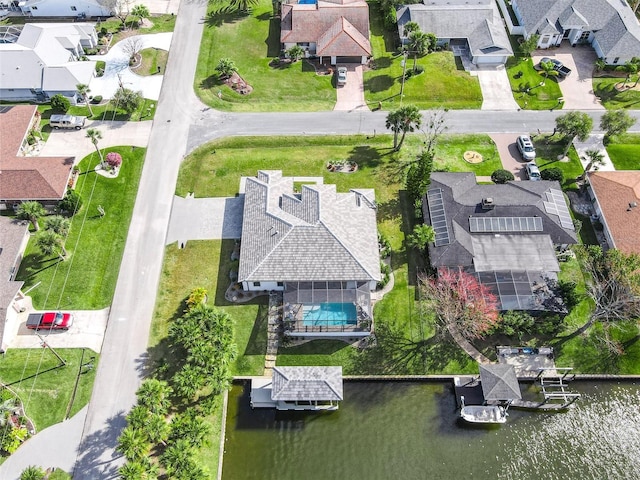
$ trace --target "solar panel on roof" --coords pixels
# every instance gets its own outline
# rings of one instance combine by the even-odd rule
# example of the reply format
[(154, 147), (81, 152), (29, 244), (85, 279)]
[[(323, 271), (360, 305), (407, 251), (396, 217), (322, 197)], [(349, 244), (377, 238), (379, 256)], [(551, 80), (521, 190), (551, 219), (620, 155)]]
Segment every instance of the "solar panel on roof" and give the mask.
[(557, 215), (559, 218), (561, 226), (566, 229), (575, 230), (574, 224), (567, 205), (564, 195), (561, 191), (554, 189), (550, 189), (545, 193), (548, 201), (543, 201), (543, 203), (545, 210), (548, 214)]
[(450, 240), (442, 193), (442, 189), (432, 189), (427, 192), (427, 196), (429, 212), (431, 223), (435, 233), (435, 245), (436, 247), (449, 244)]
[(470, 233), (505, 232), (543, 232), (543, 223), (541, 217), (469, 217)]

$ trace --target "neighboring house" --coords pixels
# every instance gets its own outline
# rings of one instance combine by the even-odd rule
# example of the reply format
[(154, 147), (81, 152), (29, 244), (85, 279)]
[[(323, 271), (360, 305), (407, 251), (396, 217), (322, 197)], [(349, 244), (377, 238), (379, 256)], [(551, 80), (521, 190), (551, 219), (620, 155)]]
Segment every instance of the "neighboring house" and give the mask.
[(0, 210), (11, 208), (23, 201), (30, 200), (40, 201), (46, 206), (53, 206), (65, 195), (74, 162), (74, 157), (47, 157), (25, 156), (28, 136), (31, 130), (38, 127), (40, 118), (36, 106), (24, 105), (16, 106), (0, 106)]
[(246, 178), (242, 234), (238, 279), (245, 291), (283, 291), (285, 333), (294, 336), (367, 336), (372, 328), (372, 312), (370, 293), (381, 279), (374, 193), (373, 189), (353, 189), (347, 193), (336, 193), (336, 185), (310, 184), (302, 185), (301, 193), (294, 193), (294, 177), (283, 177), (281, 171), (259, 171), (256, 178)]
[(635, 253), (640, 254), (640, 171), (589, 172), (589, 192), (593, 200), (595, 212), (604, 227), (603, 232), (610, 247), (618, 249), (625, 253)]
[(565, 198), (557, 181), (515, 181), (500, 185), (477, 185), (474, 173), (452, 173), (434, 172), (431, 177), (431, 184), (424, 201), (424, 221), (435, 229), (435, 243), (429, 245), (429, 259), (434, 268), (459, 268), (473, 275), (496, 294), (501, 310), (560, 310), (548, 287), (549, 282), (557, 279), (559, 268), (555, 247), (564, 248), (577, 242), (576, 233)]
[(0, 26), (0, 63), (2, 70), (0, 77), (0, 101), (46, 101), (55, 94), (62, 94), (75, 104), (77, 97), (76, 84), (89, 84), (95, 75), (96, 61), (80, 61), (86, 49), (98, 46), (97, 34), (93, 25), (86, 23), (60, 24), (41, 23), (21, 26)]
[(286, 50), (297, 44), (304, 48), (307, 57), (316, 56), (322, 59), (329, 56), (331, 64), (342, 63), (366, 63), (372, 52), (369, 36), (369, 13), (368, 4), (363, 0), (299, 0), (299, 2), (281, 4), (281, 40), (282, 48)]
[(612, 65), (623, 64), (635, 57), (640, 57), (640, 25), (629, 5), (623, 0), (512, 0), (513, 11), (527, 39), (534, 34), (541, 35), (537, 47), (544, 48), (559, 45), (566, 39), (571, 45), (582, 44), (591, 44), (599, 58)]
[(439, 45), (449, 44), (455, 54), (468, 56), (475, 65), (504, 65), (513, 52), (500, 14), (494, 0), (476, 0), (472, 2), (465, 0), (423, 0), (423, 3), (399, 7), (396, 13), (399, 33), (402, 42), (406, 43), (407, 39), (404, 35), (404, 25), (410, 21), (419, 24), (421, 32), (432, 33), (437, 37)]
[(342, 367), (337, 366), (297, 367), (273, 367), (273, 378), (263, 377), (253, 377), (251, 385), (251, 408), (275, 408), (279, 410), (337, 410), (340, 402), (343, 398), (343, 390)]
[(4, 216), (0, 216), (0, 351), (4, 352), (7, 350), (10, 325), (17, 325), (16, 321), (17, 315), (21, 308), (20, 301), (23, 297), (20, 292), (23, 282), (14, 280), (29, 238), (28, 222), (17, 220)]
[(38, 16), (51, 17), (78, 17), (82, 18), (95, 17), (109, 17), (115, 15), (115, 6), (118, 0), (23, 0), (15, 3), (17, 3), (20, 9), (25, 16), (40, 17)]

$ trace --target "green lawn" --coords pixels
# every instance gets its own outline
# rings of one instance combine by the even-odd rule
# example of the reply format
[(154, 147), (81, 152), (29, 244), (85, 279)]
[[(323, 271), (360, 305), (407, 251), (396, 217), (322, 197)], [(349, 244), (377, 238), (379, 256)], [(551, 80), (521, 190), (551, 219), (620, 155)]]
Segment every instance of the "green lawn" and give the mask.
[(640, 169), (640, 134), (627, 134), (619, 136), (613, 137), (611, 141), (606, 147), (608, 153), (614, 165), (617, 170), (636, 170)]
[[(475, 135), (445, 135), (439, 141), (436, 148), (435, 165), (435, 169), (457, 172), (472, 171), (480, 176), (488, 176), (496, 170), (502, 168), (502, 166), (498, 152), (494, 142), (486, 135), (477, 134)], [(481, 154), (483, 158), (483, 162), (476, 164), (470, 164), (464, 160), (463, 155), (465, 151), (475, 151)]]
[[(633, 109), (640, 109), (640, 88), (633, 89), (617, 90), (616, 85), (620, 86), (624, 83), (624, 78), (617, 77), (613, 78), (601, 77), (599, 78), (593, 78), (593, 86), (595, 95), (600, 98), (603, 106), (608, 109), (618, 109), (622, 108)], [(635, 80), (632, 77), (632, 82)], [(627, 84), (632, 85), (633, 83)]]
[[(56, 349), (57, 353), (66, 361), (66, 366), (57, 368), (59, 361), (49, 349), (9, 349), (0, 359), (0, 381), (8, 385), (19, 395), (25, 406), (26, 413), (34, 422), (38, 431), (64, 420), (68, 410), (70, 418), (88, 403), (93, 386), (99, 355), (86, 348), (83, 358), (83, 349)], [(80, 376), (77, 391), (73, 399), (73, 391), (81, 364), (93, 363), (93, 368), (83, 368)]]
[(122, 26), (122, 22), (118, 19), (114, 17), (108, 19), (96, 25), (96, 29), (99, 33), (103, 27), (110, 33), (115, 34), (111, 44), (112, 46), (118, 41), (131, 35), (139, 35), (155, 33), (173, 32), (175, 27), (176, 15), (166, 14), (160, 15), (153, 15), (148, 19), (153, 24), (151, 28), (138, 28), (136, 27), (131, 30), (131, 26), (138, 20), (130, 15), (127, 19), (127, 30), (121, 30)]
[[(441, 107), (452, 109), (478, 109), (482, 103), (482, 95), (478, 80), (458, 66), (452, 52), (444, 51), (430, 54), (417, 60), (417, 64), (424, 69), (424, 73), (405, 79), (403, 102), (418, 106), (421, 110)], [(370, 37), (373, 53), (373, 62), (375, 69), (364, 71), (365, 95), (366, 101), (373, 107), (377, 107), (378, 102), (382, 102), (382, 109), (392, 110), (400, 106), (400, 96), (403, 68), (401, 64), (403, 57), (398, 54), (397, 32), (391, 32), (384, 29), (378, 9), (377, 3), (370, 3)], [(413, 66), (413, 58), (408, 58), (406, 66), (409, 72)]]
[[(219, 110), (244, 111), (307, 111), (332, 110), (336, 100), (336, 95), (332, 75), (316, 75), (314, 68), (308, 62), (302, 61), (279, 68), (269, 66), (270, 61), (280, 55), (280, 19), (272, 17), (272, 3), (267, 0), (259, 0), (258, 4), (253, 6), (249, 14), (224, 13), (225, 3), (214, 3), (209, 5), (204, 30), (194, 84), (196, 93), (204, 103)], [(221, 58), (229, 58), (235, 62), (239, 75), (254, 89), (249, 95), (241, 95), (222, 83), (215, 68)]]
[(135, 73), (142, 76), (147, 76), (160, 74), (164, 74), (168, 57), (168, 52), (165, 50), (154, 48), (148, 48), (141, 51), (142, 61), (140, 66), (134, 70)]
[(561, 169), (564, 174), (563, 190), (572, 189), (577, 189), (576, 182), (576, 178), (583, 174), (584, 170), (579, 160), (578, 154), (573, 146), (569, 149), (568, 156), (569, 161), (560, 161), (556, 158), (563, 153), (567, 140), (560, 135), (552, 136), (545, 134), (532, 137), (536, 150), (536, 162), (541, 170), (554, 167)]
[[(562, 95), (561, 90), (556, 77), (545, 78), (534, 68), (531, 57), (510, 57), (507, 63), (507, 73), (515, 99), (522, 109), (539, 110), (545, 110), (560, 107), (558, 100)], [(544, 86), (538, 85), (544, 80)]]
[[(89, 119), (97, 120), (118, 121), (135, 121), (152, 120), (154, 116), (157, 105), (157, 101), (148, 99), (144, 99), (141, 105), (137, 110), (130, 114), (121, 109), (115, 109), (111, 103), (107, 102), (97, 105), (91, 104), (91, 109), (93, 115), (90, 114), (89, 108), (85, 105), (81, 105), (71, 106), (67, 113), (71, 115), (85, 116)], [(43, 133), (49, 134), (52, 130), (49, 126), (50, 115), (60, 113), (53, 111), (49, 104), (38, 106), (38, 110), (41, 114), (41, 126)]]
[[(171, 356), (170, 349), (165, 340), (170, 322), (182, 315), (186, 307), (184, 301), (195, 287), (203, 287), (207, 289), (209, 298), (208, 302), (227, 311), (235, 322), (235, 332), (239, 355), (232, 369), (234, 375), (259, 375), (263, 372), (267, 330), (266, 319), (266, 297), (261, 297), (246, 304), (232, 304), (224, 299), (225, 289), (230, 285), (229, 274), (231, 269), (237, 270), (237, 262), (231, 262), (231, 256), (234, 246), (234, 240), (220, 241), (189, 241), (183, 249), (178, 249), (176, 244), (166, 247), (164, 262), (150, 337), (150, 357), (158, 364), (170, 361)], [(201, 262), (204, 257), (207, 261)]]
[[(24, 290), (38, 284), (30, 293), (37, 308), (98, 309), (108, 306), (112, 299), (131, 217), (146, 149), (134, 147), (115, 147), (104, 150), (118, 152), (122, 155), (123, 163), (118, 178), (106, 178), (95, 173), (93, 169), (99, 160), (95, 153), (82, 160), (76, 190), (83, 198), (83, 208), (73, 217), (71, 230), (65, 244), (69, 257), (63, 262), (56, 256), (46, 257), (41, 254), (33, 238), (29, 242), (17, 278), (25, 282)], [(105, 218), (100, 218), (97, 208), (101, 204), (106, 212)]]

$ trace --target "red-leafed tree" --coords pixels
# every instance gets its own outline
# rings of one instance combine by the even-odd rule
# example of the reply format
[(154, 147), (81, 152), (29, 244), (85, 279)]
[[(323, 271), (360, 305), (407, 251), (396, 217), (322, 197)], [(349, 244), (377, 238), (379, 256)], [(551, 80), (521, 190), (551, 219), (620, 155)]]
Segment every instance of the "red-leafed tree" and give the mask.
[(439, 270), (437, 279), (424, 275), (419, 278), (420, 303), (425, 312), (431, 312), (442, 327), (455, 330), (468, 339), (481, 337), (500, 321), (497, 297), (491, 292), (489, 288), (479, 283), (475, 277), (458, 269), (450, 269), (444, 268)]
[(109, 166), (113, 168), (117, 168), (121, 165), (122, 161), (122, 158), (120, 154), (116, 152), (109, 152), (106, 156), (106, 162)]

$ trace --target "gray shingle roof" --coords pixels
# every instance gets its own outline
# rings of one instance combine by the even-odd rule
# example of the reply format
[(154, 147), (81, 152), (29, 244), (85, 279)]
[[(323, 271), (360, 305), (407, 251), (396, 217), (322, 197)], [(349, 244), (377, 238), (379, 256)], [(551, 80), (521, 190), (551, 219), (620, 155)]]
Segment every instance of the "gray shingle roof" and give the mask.
[(640, 56), (640, 27), (632, 11), (624, 1), (620, 0), (513, 0), (521, 14), (523, 26), (528, 33), (550, 34), (562, 32), (562, 27), (568, 28), (581, 26), (584, 31), (593, 31), (595, 38), (606, 57), (627, 57)]
[(506, 364), (480, 364), (480, 376), (483, 393), (485, 400), (489, 401), (512, 400), (522, 398), (520, 389), (514, 367)]
[[(477, 185), (474, 173), (434, 172), (431, 177), (430, 189), (441, 188), (445, 213), (450, 234), (451, 244), (436, 247), (429, 245), (430, 260), (434, 267), (449, 266), (458, 266), (469, 267), (473, 265), (474, 255), (477, 245), (473, 241), (473, 237), (486, 236), (497, 238), (494, 233), (478, 233), (470, 234), (469, 217), (541, 217), (544, 230), (536, 234), (529, 232), (520, 234), (511, 232), (508, 234), (516, 236), (532, 235), (536, 236), (547, 235), (554, 244), (572, 244), (577, 242), (575, 231), (561, 227), (558, 216), (546, 212), (543, 202), (547, 200), (546, 193), (550, 188), (561, 190), (558, 182), (544, 181), (534, 182), (530, 181), (512, 182), (502, 185)], [(541, 254), (539, 265), (529, 265), (527, 270), (543, 270), (549, 257)], [(490, 210), (483, 210), (480, 205), (484, 198), (492, 198), (496, 207)], [(425, 223), (431, 224), (428, 208), (424, 208)], [(427, 207), (429, 203), (425, 197), (423, 204)]]
[(417, 22), (422, 32), (435, 34), (439, 38), (467, 39), (472, 55), (493, 54), (512, 55), (513, 53), (500, 15), (495, 2), (488, 0), (479, 1), (472, 3), (462, 2), (458, 4), (450, 0), (430, 0), (424, 4), (415, 4), (402, 7), (396, 12), (399, 32), (402, 38), (405, 23), (410, 21)]
[(293, 177), (282, 177), (282, 171), (260, 171), (257, 178), (248, 178), (245, 187), (245, 199), (239, 272), (239, 281), (346, 281), (350, 280), (377, 281), (381, 278), (377, 237), (376, 213), (373, 189), (352, 190), (347, 193), (337, 193), (335, 185), (304, 185), (301, 194), (293, 195)]
[(321, 366), (317, 367), (273, 367), (272, 400), (289, 401), (299, 401), (303, 400), (314, 401), (341, 401), (343, 397), (342, 367), (328, 366)]
[(22, 286), (24, 282), (9, 280), (15, 273), (13, 270), (21, 253), (20, 249), (28, 229), (28, 222), (15, 220), (8, 217), (0, 216), (0, 348), (6, 349), (4, 338), (5, 321), (7, 316), (7, 311), (16, 295)]

